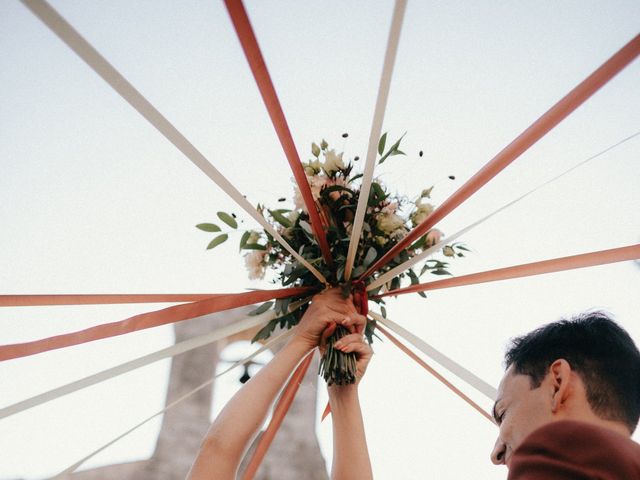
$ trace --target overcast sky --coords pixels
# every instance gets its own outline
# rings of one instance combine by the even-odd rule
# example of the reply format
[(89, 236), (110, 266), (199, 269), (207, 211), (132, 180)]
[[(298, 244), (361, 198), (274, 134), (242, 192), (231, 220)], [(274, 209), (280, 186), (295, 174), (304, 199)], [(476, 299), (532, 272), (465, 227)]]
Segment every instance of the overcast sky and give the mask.
[[(177, 151), (20, 3), (0, 1), (0, 294), (235, 292), (270, 284), (249, 281), (234, 239), (212, 252), (204, 251), (210, 237), (193, 226), (213, 219), (217, 210), (235, 211), (248, 229), (255, 226), (215, 185)], [(409, 1), (384, 127), (393, 137), (407, 132), (403, 157), (393, 157), (376, 172), (392, 189), (410, 196), (434, 184), (433, 199), (437, 205), (544, 112), (636, 34), (640, 23), (640, 7), (636, 1), (580, 1), (501, 2)], [(279, 196), (291, 197), (291, 174), (221, 1), (55, 1), (51, 3), (252, 201), (274, 205)], [(393, 2), (341, 2), (248, 1), (247, 8), (301, 156), (307, 159), (311, 142), (324, 138), (351, 157), (365, 153)], [(494, 385), (500, 381), (502, 355), (508, 339), (554, 319), (593, 307), (609, 309), (640, 343), (640, 265), (628, 262), (544, 276), (436, 291), (425, 300), (415, 295), (388, 300), (388, 315)], [(451, 266), (455, 275), (637, 243), (640, 239), (640, 139), (634, 139), (545, 188), (464, 236), (474, 253)], [(360, 390), (375, 477), (413, 479), (506, 478), (506, 469), (491, 466), (487, 458), (496, 434), (496, 428), (387, 343), (376, 343), (374, 361)], [(0, 478), (41, 478), (62, 469), (163, 406), (169, 361), (162, 362), (0, 421)], [(640, 62), (635, 62), (438, 226), (450, 234), (565, 169), (640, 130)], [(0, 407), (173, 343), (170, 326), (0, 364)], [(122, 319), (163, 304), (0, 309), (0, 344), (30, 340)], [(159, 426), (158, 420), (99, 455), (88, 467), (149, 457)], [(326, 422), (318, 428), (325, 454), (330, 458), (330, 424)], [(474, 395), (488, 409), (491, 403)]]

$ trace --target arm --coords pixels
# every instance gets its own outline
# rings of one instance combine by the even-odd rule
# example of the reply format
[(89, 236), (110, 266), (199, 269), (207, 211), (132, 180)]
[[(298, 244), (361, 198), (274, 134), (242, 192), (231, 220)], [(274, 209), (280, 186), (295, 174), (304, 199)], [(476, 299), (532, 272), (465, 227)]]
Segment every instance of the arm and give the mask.
[(335, 346), (345, 352), (356, 352), (358, 356), (357, 367), (358, 382), (352, 385), (328, 387), (329, 399), (332, 413), (334, 448), (333, 452), (332, 475), (332, 480), (369, 480), (373, 478), (358, 395), (358, 386), (372, 355), (372, 351), (369, 345), (365, 343), (360, 332), (343, 337)]
[(253, 438), (263, 423), (275, 398), (292, 371), (307, 352), (317, 346), (323, 332), (330, 332), (334, 330), (337, 323), (348, 325), (355, 321), (350, 317), (352, 310), (346, 301), (340, 297), (339, 291), (329, 290), (315, 297), (297, 327), (294, 335), (287, 345), (264, 367), (233, 396), (211, 426), (204, 439), (195, 461), (187, 478), (191, 480), (231, 480), (235, 478), (238, 467)]

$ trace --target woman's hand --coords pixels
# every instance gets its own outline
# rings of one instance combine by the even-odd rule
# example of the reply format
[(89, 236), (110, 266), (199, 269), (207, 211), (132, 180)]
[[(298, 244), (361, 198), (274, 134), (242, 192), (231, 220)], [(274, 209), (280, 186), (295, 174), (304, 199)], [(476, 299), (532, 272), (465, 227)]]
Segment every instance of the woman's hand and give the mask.
[(334, 348), (335, 348), (345, 353), (350, 353), (355, 352), (357, 357), (356, 370), (356, 384), (360, 382), (366, 371), (368, 365), (373, 355), (373, 351), (370, 346), (365, 340), (362, 333), (352, 333), (343, 337), (334, 344)]
[(344, 298), (340, 288), (332, 288), (314, 296), (310, 305), (297, 326), (292, 341), (303, 344), (308, 349), (316, 348), (323, 341), (332, 335), (338, 325), (342, 325), (354, 334), (362, 334), (366, 324), (366, 318), (358, 313), (352, 301), (352, 296)]

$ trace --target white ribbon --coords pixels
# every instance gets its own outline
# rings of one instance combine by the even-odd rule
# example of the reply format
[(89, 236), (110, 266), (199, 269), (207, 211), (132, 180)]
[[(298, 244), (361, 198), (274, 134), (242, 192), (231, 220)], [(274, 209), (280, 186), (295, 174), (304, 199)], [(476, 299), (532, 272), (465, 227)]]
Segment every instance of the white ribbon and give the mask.
[(267, 231), (299, 262), (307, 268), (320, 281), (326, 285), (326, 278), (306, 260), (296, 252), (253, 206), (209, 161), (196, 147), (192, 144), (130, 83), (86, 40), (54, 9), (45, 0), (20, 0), (29, 9), (101, 77), (126, 101), (135, 109), (195, 165), (212, 180), (231, 198)]
[[(5, 418), (66, 395), (118, 376), (166, 358), (172, 357), (217, 341), (240, 332), (257, 326), (274, 317), (274, 312), (270, 311), (261, 315), (246, 318), (227, 326), (217, 329), (212, 332), (189, 339), (149, 354), (137, 358), (61, 386), (0, 409), (0, 419)], [(215, 314), (211, 314), (196, 318), (193, 320), (203, 320)]]
[(374, 312), (369, 311), (369, 315), (402, 337), (425, 354), (462, 380), (495, 402), (497, 395), (497, 390), (492, 386), (474, 374), (421, 339), (399, 325), (389, 320)]
[(417, 263), (433, 254), (445, 246), (502, 211), (512, 206), (542, 188), (552, 183), (576, 169), (580, 167), (620, 145), (640, 135), (640, 131), (621, 140), (615, 144), (584, 160), (578, 163), (556, 176), (548, 180), (512, 201), (506, 204), (479, 220), (471, 224), (454, 234), (446, 238), (400, 265), (390, 270), (379, 277), (367, 286), (367, 290), (370, 291), (384, 284)]
[(289, 337), (293, 334), (293, 330), (289, 329), (272, 339), (257, 350), (247, 357), (235, 363), (225, 370), (217, 374), (209, 380), (167, 405), (161, 410), (148, 417), (142, 421), (89, 454), (63, 471), (51, 478), (50, 480), (62, 479), (66, 479), (68, 474), (72, 473), (84, 463), (113, 444), (144, 425), (153, 419), (171, 409), (194, 394), (210, 385), (219, 377), (239, 366), (247, 363), (259, 354), (272, 347), (276, 344)]
[(347, 255), (344, 274), (345, 281), (350, 279), (364, 221), (376, 159), (377, 147), (382, 127), (398, 45), (407, 1), (403, 0), (396, 0), (394, 9), (383, 66), (370, 134), (368, 148), (356, 212)]

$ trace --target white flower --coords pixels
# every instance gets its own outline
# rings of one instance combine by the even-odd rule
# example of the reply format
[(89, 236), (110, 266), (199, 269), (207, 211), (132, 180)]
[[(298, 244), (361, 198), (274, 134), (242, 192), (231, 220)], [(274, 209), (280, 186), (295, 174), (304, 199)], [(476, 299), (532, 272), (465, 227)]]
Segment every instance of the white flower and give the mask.
[(265, 252), (261, 250), (255, 250), (243, 256), (245, 257), (245, 265), (249, 273), (249, 279), (253, 280), (262, 279), (265, 274), (265, 269), (264, 260)]
[(408, 232), (408, 230), (403, 226), (393, 231), (389, 236), (396, 241), (401, 239), (405, 237)]
[(343, 153), (338, 154), (337, 155), (333, 149), (325, 152), (325, 161), (323, 167), (324, 171), (329, 175), (337, 171), (346, 168), (342, 159)]
[(304, 169), (307, 176), (312, 176), (317, 174), (321, 172), (322, 168), (322, 165), (319, 159), (315, 159), (315, 160), (309, 162), (305, 164), (302, 165), (304, 165)]
[(398, 203), (396, 202), (390, 202), (381, 209), (381, 212), (387, 214), (391, 214), (395, 213), (398, 207)]
[(386, 234), (390, 234), (396, 231), (401, 228), (404, 228), (404, 220), (399, 216), (395, 214), (386, 214), (380, 214), (377, 219), (377, 228)]
[(425, 244), (427, 248), (431, 247), (440, 242), (443, 236), (444, 236), (443, 232), (437, 229), (433, 229), (428, 232), (426, 237), (425, 240)]
[[(315, 175), (313, 176), (307, 176), (307, 180), (309, 184), (313, 198), (316, 202), (320, 197), (320, 192), (325, 185), (327, 185), (330, 179), (323, 175)], [(307, 210), (301, 193), (294, 179), (294, 194), (293, 199), (296, 209), (300, 209), (306, 212)]]
[(434, 210), (434, 206), (428, 203), (422, 203), (420, 199), (416, 204), (417, 209), (410, 216), (412, 223), (414, 227), (418, 225), (424, 221)]

